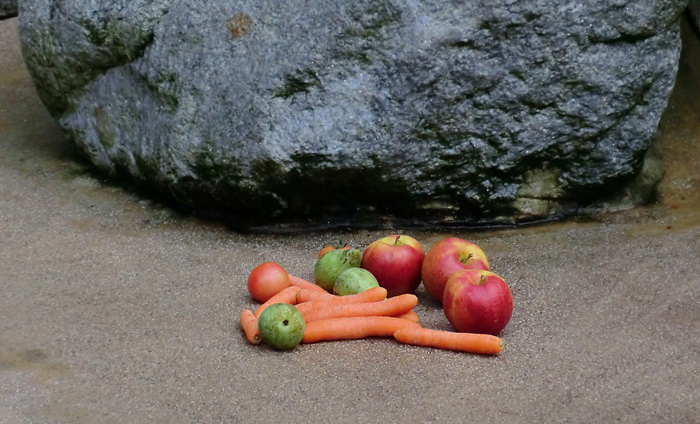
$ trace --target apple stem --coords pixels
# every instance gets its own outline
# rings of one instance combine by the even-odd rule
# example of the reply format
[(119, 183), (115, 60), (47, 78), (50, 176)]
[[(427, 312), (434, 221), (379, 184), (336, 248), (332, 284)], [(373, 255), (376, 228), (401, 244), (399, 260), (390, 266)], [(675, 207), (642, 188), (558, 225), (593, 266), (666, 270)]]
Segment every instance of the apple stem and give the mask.
[(469, 260), (473, 257), (473, 255), (471, 252), (467, 257), (460, 261), (462, 263), (466, 265)]
[(399, 238), (402, 236), (398, 235), (397, 236), (394, 242), (395, 247), (397, 245), (398, 245)]
[(483, 274), (481, 275), (480, 276), (480, 277), (478, 285), (483, 285), (485, 282), (487, 277), (485, 277), (487, 276)]

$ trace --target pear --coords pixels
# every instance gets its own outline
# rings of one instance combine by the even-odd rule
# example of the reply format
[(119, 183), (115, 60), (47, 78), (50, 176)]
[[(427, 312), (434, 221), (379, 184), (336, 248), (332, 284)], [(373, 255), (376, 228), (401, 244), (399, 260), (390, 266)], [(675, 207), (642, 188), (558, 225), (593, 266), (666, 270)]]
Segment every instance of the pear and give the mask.
[(334, 284), (333, 291), (335, 295), (342, 296), (356, 294), (374, 287), (379, 287), (379, 283), (372, 273), (365, 269), (361, 268), (348, 268), (339, 274)]
[(305, 329), (305, 322), (301, 313), (295, 306), (285, 303), (275, 303), (263, 310), (258, 319), (258, 326), (261, 338), (263, 342), (277, 349), (284, 350), (292, 349), (300, 343), (303, 337)]
[(332, 291), (336, 279), (341, 272), (349, 268), (356, 268), (360, 266), (362, 253), (359, 249), (353, 248), (346, 250), (333, 250), (326, 253), (317, 260), (314, 270), (314, 278), (317, 285), (330, 292)]

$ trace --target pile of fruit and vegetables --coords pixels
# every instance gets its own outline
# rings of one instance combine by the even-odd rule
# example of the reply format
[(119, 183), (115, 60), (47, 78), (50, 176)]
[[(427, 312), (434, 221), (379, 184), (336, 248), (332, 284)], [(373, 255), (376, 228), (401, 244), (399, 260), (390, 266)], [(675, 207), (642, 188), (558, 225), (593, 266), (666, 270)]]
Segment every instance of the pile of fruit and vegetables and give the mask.
[[(380, 337), (392, 337), (401, 343), (483, 354), (497, 354), (503, 350), (503, 340), (497, 336), (507, 325), (512, 315), (513, 301), (511, 291), (503, 279), (491, 271), (485, 253), (474, 243), (455, 237), (443, 239), (432, 246), (426, 254), (417, 239), (404, 235), (392, 235), (371, 243), (363, 252), (356, 248), (327, 246), (320, 251), (314, 269), (314, 283), (290, 274), (276, 262), (264, 262), (253, 269), (248, 278), (248, 289), (253, 298), (262, 303), (255, 311), (245, 310), (241, 313), (240, 322), (246, 338), (252, 344), (264, 343), (278, 349), (292, 349), (300, 343)], [(442, 304), (445, 315), (455, 331), (436, 330), (422, 327), (415, 310), (419, 300), (414, 292), (422, 282), (430, 296)]]

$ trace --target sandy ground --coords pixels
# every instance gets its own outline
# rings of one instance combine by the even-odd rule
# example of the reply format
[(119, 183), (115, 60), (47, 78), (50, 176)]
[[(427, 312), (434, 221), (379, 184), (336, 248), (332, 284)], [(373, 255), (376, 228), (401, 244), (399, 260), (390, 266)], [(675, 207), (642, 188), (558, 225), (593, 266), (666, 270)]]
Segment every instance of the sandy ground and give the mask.
[[(277, 261), (294, 274), (310, 279), (317, 250), (325, 244), (343, 241), (360, 248), (391, 232), (341, 231), (279, 235), (241, 235), (219, 225), (178, 215), (164, 206), (124, 190), (91, 173), (59, 131), (37, 97), (21, 59), (17, 39), (17, 19), (0, 22), (0, 352), (0, 423), (293, 423), (326, 422), (352, 423), (499, 422), (700, 422), (700, 131), (697, 118), (700, 114), (700, 47), (688, 31), (677, 87), (660, 127), (660, 148), (668, 167), (657, 204), (624, 212), (533, 227), (447, 234), (393, 229), (415, 237), (427, 247), (450, 234), (475, 241), (484, 249), (493, 267), (511, 286), (516, 303), (513, 318), (503, 334), (505, 349), (499, 356), (489, 357), (401, 345), (387, 338), (303, 345), (288, 353), (247, 344), (238, 327), (238, 313), (256, 305), (246, 292), (246, 273), (265, 260)], [(417, 311), (425, 327), (450, 329), (439, 306), (430, 301), (421, 286)]]

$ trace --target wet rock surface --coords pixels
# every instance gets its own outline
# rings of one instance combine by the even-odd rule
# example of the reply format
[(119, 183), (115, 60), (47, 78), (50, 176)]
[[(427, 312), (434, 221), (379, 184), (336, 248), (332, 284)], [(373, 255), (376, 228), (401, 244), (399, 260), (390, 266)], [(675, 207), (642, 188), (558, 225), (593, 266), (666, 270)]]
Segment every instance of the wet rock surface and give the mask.
[[(386, 1), (266, 2), (210, 2), (198, 7), (170, 1), (105, 2), (28, 0), (21, 3), (21, 38), (24, 55), (40, 96), (67, 135), (96, 167), (114, 178), (151, 189), (191, 209), (228, 220), (239, 227), (289, 228), (369, 224), (468, 225), (523, 222), (575, 213), (634, 184), (674, 82), (680, 48), (678, 23), (685, 1), (495, 2), (396, 2)], [(642, 192), (649, 192), (661, 174), (652, 171)]]

